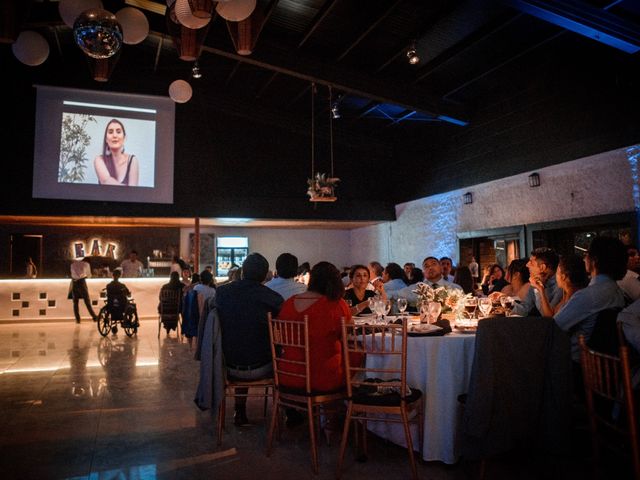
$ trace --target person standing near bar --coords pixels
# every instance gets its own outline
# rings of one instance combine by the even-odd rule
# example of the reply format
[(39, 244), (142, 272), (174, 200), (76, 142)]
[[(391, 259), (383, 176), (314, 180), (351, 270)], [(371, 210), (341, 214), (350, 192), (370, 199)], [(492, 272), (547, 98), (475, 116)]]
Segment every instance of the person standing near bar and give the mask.
[(143, 267), (144, 267), (142, 263), (138, 258), (138, 254), (136, 250), (132, 250), (129, 255), (129, 258), (124, 260), (121, 264), (122, 274), (123, 277), (139, 277), (142, 275)]
[(70, 268), (72, 283), (71, 290), (73, 302), (73, 307), (76, 323), (80, 324), (81, 318), (79, 312), (79, 300), (83, 299), (89, 313), (94, 321), (97, 321), (97, 316), (92, 307), (87, 284), (86, 279), (91, 277), (91, 270), (88, 257), (82, 259), (73, 261)]

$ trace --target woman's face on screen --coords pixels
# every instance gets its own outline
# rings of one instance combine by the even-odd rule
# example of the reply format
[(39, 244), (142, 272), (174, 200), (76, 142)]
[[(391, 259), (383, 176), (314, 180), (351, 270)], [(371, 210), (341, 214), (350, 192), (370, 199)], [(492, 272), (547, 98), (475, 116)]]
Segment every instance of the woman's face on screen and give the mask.
[(111, 150), (117, 150), (121, 149), (124, 145), (125, 134), (122, 125), (116, 122), (111, 122), (107, 127), (106, 134), (106, 138), (107, 144)]

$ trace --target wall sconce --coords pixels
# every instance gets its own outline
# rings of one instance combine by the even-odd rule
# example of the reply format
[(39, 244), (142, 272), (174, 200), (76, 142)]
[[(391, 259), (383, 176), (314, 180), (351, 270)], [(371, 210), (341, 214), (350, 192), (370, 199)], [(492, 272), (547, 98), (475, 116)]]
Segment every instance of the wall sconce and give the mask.
[(541, 183), (540, 182), (540, 177), (538, 173), (532, 173), (532, 174), (528, 176), (528, 178), (529, 186), (533, 188), (534, 187), (539, 187)]
[(468, 192), (463, 195), (463, 203), (466, 204), (472, 204), (473, 202), (472, 193), (470, 192)]

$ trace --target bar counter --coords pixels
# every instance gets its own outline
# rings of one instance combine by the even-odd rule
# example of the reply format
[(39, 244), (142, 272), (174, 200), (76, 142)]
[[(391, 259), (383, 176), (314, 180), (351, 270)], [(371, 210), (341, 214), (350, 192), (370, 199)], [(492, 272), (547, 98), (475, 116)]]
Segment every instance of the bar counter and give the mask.
[[(63, 321), (75, 321), (73, 313), (73, 302), (68, 296), (71, 279), (67, 278), (58, 279), (0, 279), (0, 323)], [(148, 278), (122, 278), (121, 282), (128, 287), (137, 305), (138, 314), (141, 319), (157, 318), (158, 297), (161, 286), (169, 281), (169, 277), (152, 277)], [(89, 278), (87, 283), (94, 311), (97, 314), (104, 304), (104, 299), (101, 295), (101, 291), (113, 279), (109, 278)], [(80, 313), (83, 321), (91, 321), (83, 300), (80, 300)]]

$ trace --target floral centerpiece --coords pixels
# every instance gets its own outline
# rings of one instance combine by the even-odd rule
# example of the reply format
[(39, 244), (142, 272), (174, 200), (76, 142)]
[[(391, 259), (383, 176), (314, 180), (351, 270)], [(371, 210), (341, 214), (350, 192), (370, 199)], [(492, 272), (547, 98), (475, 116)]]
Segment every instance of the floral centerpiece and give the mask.
[(341, 179), (332, 177), (327, 177), (326, 174), (318, 172), (315, 176), (307, 180), (308, 186), (307, 194), (309, 195), (311, 201), (336, 201), (334, 190)]
[(459, 288), (453, 288), (444, 286), (440, 286), (435, 288), (423, 282), (418, 282), (413, 292), (417, 295), (418, 299), (417, 306), (419, 307), (423, 304), (434, 301), (440, 303), (442, 307), (441, 312), (446, 314), (449, 313), (458, 313), (459, 309), (463, 308), (465, 299), (472, 296), (472, 293), (466, 294)]

